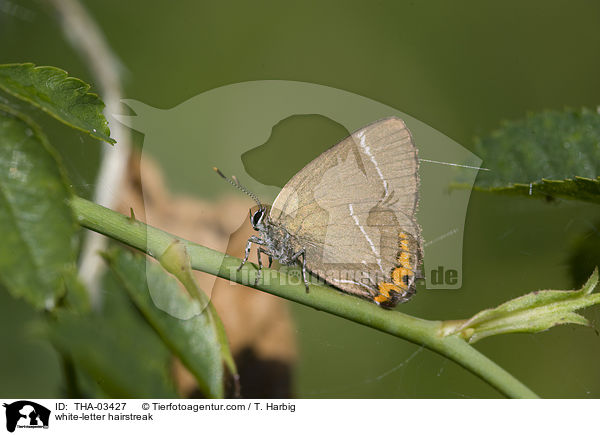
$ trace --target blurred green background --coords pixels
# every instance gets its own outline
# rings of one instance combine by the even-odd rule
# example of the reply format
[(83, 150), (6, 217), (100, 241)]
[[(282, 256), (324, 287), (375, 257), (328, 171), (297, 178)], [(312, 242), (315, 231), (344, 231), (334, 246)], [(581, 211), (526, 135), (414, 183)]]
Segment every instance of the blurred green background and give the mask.
[[(304, 81), (336, 87), (383, 102), (413, 116), (471, 149), (474, 137), (489, 134), (503, 120), (521, 118), (529, 111), (587, 106), (594, 109), (600, 101), (600, 58), (596, 55), (600, 42), (600, 3), (589, 1), (445, 1), (207, 2), (201, 1), (155, 2), (106, 0), (86, 3), (122, 63), (126, 97), (163, 109), (171, 108), (200, 93), (223, 85), (252, 80), (277, 79)], [(576, 241), (587, 234), (598, 234), (599, 207), (589, 204), (562, 201), (546, 202), (476, 193), (471, 196), (465, 231), (463, 289), (455, 291), (422, 291), (400, 310), (413, 315), (433, 319), (463, 318), (534, 289), (575, 287), (569, 264)], [(294, 389), (297, 397), (315, 398), (332, 397), (501, 397), (496, 391), (455, 364), (417, 346), (314, 310), (292, 305), (301, 355), (295, 370)], [(475, 346), (543, 397), (600, 397), (600, 339), (594, 329), (568, 326), (535, 335), (502, 336), (485, 340)], [(49, 345), (31, 338), (27, 325), (39, 314), (0, 291), (0, 334), (3, 352), (0, 362), (0, 397), (55, 397), (64, 386), (58, 357)], [(64, 68), (72, 75), (93, 83), (93, 76), (66, 40), (50, 6), (44, 2), (1, 1), (0, 6), (0, 63), (29, 61)], [(82, 135), (65, 134), (66, 128), (51, 120), (43, 120), (53, 144), (59, 149), (80, 194), (91, 195), (102, 145)], [(316, 151), (329, 147), (339, 133), (338, 126), (317, 121), (303, 152), (298, 154), (299, 142), (287, 142), (292, 159), (283, 158), (280, 153), (261, 152), (260, 158), (246, 156), (244, 164), (282, 185), (298, 168), (298, 159), (310, 160)], [(585, 314), (598, 326), (600, 311), (594, 308)], [(216, 192), (229, 189), (215, 176)], [(170, 186), (180, 191), (194, 191), (183, 186)], [(141, 145), (142, 134), (134, 135)]]

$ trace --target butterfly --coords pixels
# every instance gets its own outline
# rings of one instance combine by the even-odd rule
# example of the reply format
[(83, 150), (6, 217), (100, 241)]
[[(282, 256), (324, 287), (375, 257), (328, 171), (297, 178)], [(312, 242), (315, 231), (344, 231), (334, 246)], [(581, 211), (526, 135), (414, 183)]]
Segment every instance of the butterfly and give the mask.
[(390, 117), (363, 127), (317, 157), (296, 174), (283, 188), (271, 206), (264, 205), (233, 176), (231, 180), (214, 168), (226, 180), (252, 197), (257, 204), (250, 212), (250, 221), (258, 236), (251, 236), (248, 240), (240, 270), (248, 259), (252, 244), (257, 245), (259, 270), (256, 278), (258, 282), (262, 266), (261, 255), (268, 255), (270, 268), (273, 258), (285, 265), (301, 264), (304, 285), (309, 289), (308, 271), (341, 291), (365, 298), (383, 307), (392, 307), (409, 300), (416, 291), (416, 280), (423, 278), (421, 268), (423, 255), (421, 229), (415, 218), (419, 194), (418, 155), (412, 137), (404, 122), (399, 117)]

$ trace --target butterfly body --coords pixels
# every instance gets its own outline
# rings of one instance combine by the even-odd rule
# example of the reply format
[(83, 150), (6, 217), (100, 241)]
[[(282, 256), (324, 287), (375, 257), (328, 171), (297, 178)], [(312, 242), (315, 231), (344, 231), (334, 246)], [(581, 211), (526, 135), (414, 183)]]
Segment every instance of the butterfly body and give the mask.
[(421, 230), (415, 218), (419, 184), (417, 151), (409, 131), (401, 119), (392, 117), (371, 124), (357, 131), (310, 162), (286, 184), (270, 208), (261, 204), (251, 215), (251, 223), (259, 235), (249, 239), (246, 249), (245, 264), (252, 242), (258, 245), (260, 269), (262, 253), (287, 265), (298, 263), (302, 266), (303, 278), (307, 288), (306, 271), (310, 272), (343, 291), (366, 298), (384, 307), (391, 307), (408, 300), (416, 292), (416, 280), (421, 278), (422, 249)]
[(306, 276), (306, 267), (305, 250), (297, 248), (298, 244), (294, 237), (282, 226), (272, 222), (269, 216), (270, 207), (261, 204), (258, 209), (252, 212), (250, 217), (254, 230), (259, 233), (259, 237), (253, 236), (248, 239), (247, 245), (245, 251), (245, 257), (238, 270), (244, 265), (248, 258), (252, 243), (259, 245), (258, 250), (258, 256), (259, 270), (256, 277), (256, 282), (260, 277), (260, 272), (262, 268), (262, 261), (261, 254), (268, 255), (270, 267), (273, 258), (277, 259), (280, 264), (289, 265), (295, 264), (302, 256), (302, 270), (304, 282), (308, 292), (308, 282)]

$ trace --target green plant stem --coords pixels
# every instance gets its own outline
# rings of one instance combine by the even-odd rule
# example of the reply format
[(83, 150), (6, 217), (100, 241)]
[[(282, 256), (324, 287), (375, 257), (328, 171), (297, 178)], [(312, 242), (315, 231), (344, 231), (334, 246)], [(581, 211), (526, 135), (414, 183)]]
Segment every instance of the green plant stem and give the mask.
[(160, 257), (173, 241), (179, 240), (185, 244), (191, 258), (192, 268), (290, 300), (373, 328), (426, 347), (456, 362), (482, 379), (508, 397), (515, 398), (538, 398), (536, 394), (507, 372), (456, 335), (444, 337), (441, 334), (442, 321), (431, 321), (410, 316), (397, 311), (385, 310), (372, 303), (353, 296), (344, 294), (328, 286), (314, 284), (310, 286), (310, 292), (306, 293), (303, 282), (290, 284), (286, 274), (272, 270), (265, 270), (261, 281), (254, 286), (255, 266), (249, 263), (241, 271), (237, 271), (240, 260), (175, 236), (78, 197), (73, 197), (71, 204), (79, 222), (82, 226), (122, 242), (156, 258)]

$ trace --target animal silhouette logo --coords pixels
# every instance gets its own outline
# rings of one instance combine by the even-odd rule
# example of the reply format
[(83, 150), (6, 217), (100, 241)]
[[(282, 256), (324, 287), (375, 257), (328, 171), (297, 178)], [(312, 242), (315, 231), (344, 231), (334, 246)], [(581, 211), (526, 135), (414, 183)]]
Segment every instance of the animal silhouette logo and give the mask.
[[(393, 240), (393, 251), (403, 242), (412, 253), (418, 245), (422, 250), (424, 286), (428, 289), (458, 289), (462, 287), (462, 256), (464, 225), (472, 186), (482, 161), (467, 149), (428, 125), (388, 105), (347, 91), (317, 84), (283, 80), (259, 80), (227, 85), (204, 92), (170, 109), (157, 109), (136, 100), (122, 100), (135, 114), (113, 116), (118, 121), (144, 134), (144, 151), (160, 161), (170, 184), (179, 186), (185, 192), (212, 199), (216, 194), (210, 167), (215, 163), (227, 174), (234, 174), (244, 180), (244, 186), (267, 204), (273, 204), (276, 197), (286, 200), (286, 214), (289, 220), (299, 219), (296, 205), (308, 201), (315, 202), (314, 215), (306, 217), (323, 225), (323, 234), (319, 234), (323, 251), (317, 253), (319, 262), (326, 264), (354, 264), (360, 273), (365, 260), (370, 268), (373, 263), (381, 275), (387, 275), (389, 271), (382, 262), (381, 269), (376, 259), (389, 257), (387, 240)], [(282, 190), (255, 177), (264, 167), (256, 167), (249, 173), (241, 156), (264, 145), (272, 136), (276, 126), (298, 115), (323, 117), (356, 134), (352, 139), (351, 154), (344, 153), (317, 172), (319, 183), (310, 190), (289, 187)], [(388, 117), (397, 117), (404, 121), (418, 147), (418, 181), (411, 190), (394, 182), (394, 165), (409, 170), (398, 160), (406, 158), (405, 145), (385, 149), (398, 150), (399, 154), (379, 155), (380, 143), (374, 138), (370, 140), (363, 127)], [(332, 213), (331, 194), (349, 182), (357, 185), (355, 190), (368, 200), (334, 204)], [(351, 238), (369, 251), (343, 250), (344, 258), (340, 259), (333, 243)], [(290, 152), (282, 143), (278, 153), (283, 163)], [(160, 225), (160, 220), (154, 221), (151, 211), (146, 210), (146, 223)], [(224, 237), (213, 249), (225, 251), (228, 245)], [(414, 207), (416, 196), (414, 187), (418, 187), (419, 208)], [(237, 228), (244, 224), (245, 214), (238, 217)], [(401, 262), (421, 260), (414, 254)], [(407, 279), (397, 267), (397, 279)], [(306, 153), (306, 162), (319, 157)], [(394, 233), (387, 234), (387, 229), (403, 229)], [(398, 139), (406, 141), (400, 130)], [(351, 233), (342, 232), (345, 224)], [(150, 279), (151, 292), (156, 284)], [(343, 219), (337, 227), (331, 224)], [(213, 207), (208, 200), (205, 207)], [(179, 318), (179, 313), (168, 313)], [(353, 278), (360, 282), (362, 276)]]
[(9, 432), (14, 432), (17, 427), (22, 428), (48, 428), (51, 411), (45, 407), (32, 401), (22, 400), (8, 404), (4, 404), (6, 416), (6, 427)]

